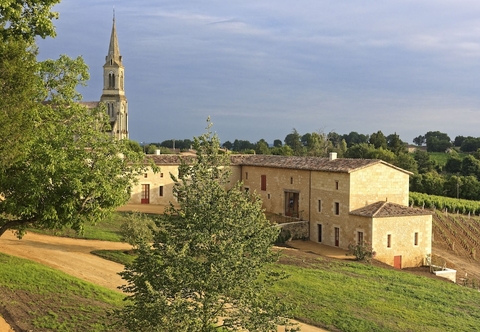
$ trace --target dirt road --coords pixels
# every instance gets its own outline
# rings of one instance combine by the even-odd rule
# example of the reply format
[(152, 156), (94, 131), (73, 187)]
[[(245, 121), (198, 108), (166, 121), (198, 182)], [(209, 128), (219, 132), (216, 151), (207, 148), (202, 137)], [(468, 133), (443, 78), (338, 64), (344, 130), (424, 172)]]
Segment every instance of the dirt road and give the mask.
[[(119, 292), (117, 287), (125, 283), (117, 273), (123, 270), (123, 265), (108, 261), (94, 255), (90, 254), (90, 251), (103, 249), (110, 250), (116, 250), (131, 249), (130, 245), (122, 243), (104, 241), (86, 240), (56, 237), (29, 233), (20, 241), (12, 233), (5, 233), (0, 239), (0, 252), (32, 260), (54, 268), (76, 277), (108, 288)], [(325, 330), (311, 326), (301, 324), (303, 332), (320, 332)], [(0, 331), (8, 331), (7, 326), (0, 316)]]

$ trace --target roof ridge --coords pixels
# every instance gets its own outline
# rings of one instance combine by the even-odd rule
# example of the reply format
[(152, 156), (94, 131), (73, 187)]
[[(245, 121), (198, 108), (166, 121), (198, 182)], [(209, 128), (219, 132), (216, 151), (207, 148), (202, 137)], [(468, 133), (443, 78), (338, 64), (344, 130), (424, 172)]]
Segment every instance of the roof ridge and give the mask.
[[(387, 199), (386, 201), (384, 201), (382, 205), (373, 213), (372, 217), (376, 217), (387, 204), (389, 203)], [(378, 201), (381, 202), (383, 201)]]

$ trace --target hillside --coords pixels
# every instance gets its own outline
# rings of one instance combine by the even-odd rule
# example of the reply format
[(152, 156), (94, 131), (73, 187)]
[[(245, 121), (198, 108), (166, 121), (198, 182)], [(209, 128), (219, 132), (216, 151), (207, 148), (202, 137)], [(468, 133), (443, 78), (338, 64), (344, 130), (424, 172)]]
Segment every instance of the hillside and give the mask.
[[(438, 255), (444, 259), (447, 266), (452, 268), (457, 269), (457, 282), (464, 283), (465, 272), (470, 283), (480, 284), (480, 217), (447, 213), (436, 210), (433, 214), (433, 234), (432, 238), (434, 261)], [(441, 265), (443, 262), (441, 259), (436, 263)]]

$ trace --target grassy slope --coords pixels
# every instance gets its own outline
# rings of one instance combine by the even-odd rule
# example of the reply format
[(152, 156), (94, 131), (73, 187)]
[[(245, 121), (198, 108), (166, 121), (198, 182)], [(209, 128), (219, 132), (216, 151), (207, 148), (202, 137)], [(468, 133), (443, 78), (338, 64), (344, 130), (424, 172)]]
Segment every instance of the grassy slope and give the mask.
[(0, 309), (5, 313), (14, 317), (21, 330), (49, 331), (106, 331), (109, 320), (106, 316), (107, 312), (114, 308), (121, 308), (123, 295), (113, 291), (79, 280), (64, 273), (31, 261), (3, 254), (0, 254)]
[[(381, 268), (348, 261), (339, 261), (323, 258), (313, 259), (306, 257), (292, 257), (282, 259), (285, 264), (277, 265), (278, 269), (286, 270), (291, 276), (279, 284), (274, 290), (299, 306), (294, 316), (303, 321), (318, 326), (346, 331), (476, 331), (480, 320), (480, 293), (474, 290), (445, 282), (418, 276), (401, 271)], [(120, 252), (104, 252), (95, 252), (100, 256), (122, 263), (133, 260), (131, 255)], [(113, 233), (117, 232), (123, 218), (119, 217), (111, 225)]]

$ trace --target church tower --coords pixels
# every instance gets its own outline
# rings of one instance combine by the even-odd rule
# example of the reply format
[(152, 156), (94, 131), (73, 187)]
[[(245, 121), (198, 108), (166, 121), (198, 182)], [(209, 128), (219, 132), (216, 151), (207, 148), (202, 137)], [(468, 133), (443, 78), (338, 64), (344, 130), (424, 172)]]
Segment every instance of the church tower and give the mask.
[(103, 67), (103, 77), (104, 79), (102, 95), (100, 99), (101, 102), (105, 103), (110, 120), (112, 132), (112, 135), (119, 139), (124, 139), (129, 137), (128, 126), (128, 104), (124, 89), (124, 69), (118, 43), (115, 21), (115, 13), (113, 19), (113, 23), (108, 53), (106, 57), (106, 61)]

